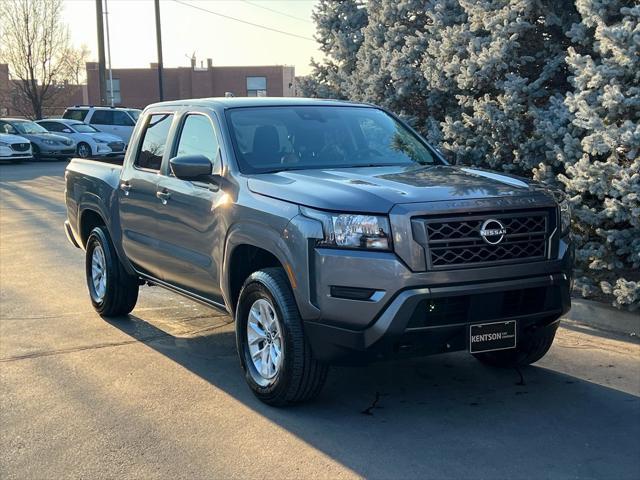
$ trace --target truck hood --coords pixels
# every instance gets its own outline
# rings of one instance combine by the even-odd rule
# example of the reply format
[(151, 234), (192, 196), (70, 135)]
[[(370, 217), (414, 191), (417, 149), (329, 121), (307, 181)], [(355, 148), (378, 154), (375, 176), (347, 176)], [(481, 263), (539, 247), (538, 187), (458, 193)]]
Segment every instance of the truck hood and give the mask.
[(297, 204), (325, 210), (378, 213), (387, 213), (397, 204), (518, 196), (526, 195), (541, 188), (539, 184), (519, 177), (472, 168), (440, 165), (442, 166), (406, 166), (295, 170), (251, 176), (248, 181), (249, 189), (253, 192)]

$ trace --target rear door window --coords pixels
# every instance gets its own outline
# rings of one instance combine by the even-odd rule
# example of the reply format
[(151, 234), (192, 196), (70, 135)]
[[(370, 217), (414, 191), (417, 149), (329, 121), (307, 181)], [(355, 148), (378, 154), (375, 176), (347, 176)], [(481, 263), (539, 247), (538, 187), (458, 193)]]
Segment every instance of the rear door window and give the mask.
[(48, 122), (42, 121), (44, 122), (39, 122), (39, 124), (51, 132), (63, 132), (64, 128), (66, 127), (58, 122)]
[(71, 119), (80, 121), (84, 121), (88, 113), (88, 109), (68, 109), (63, 113), (63, 118), (67, 119)]
[(173, 114), (154, 114), (150, 115), (148, 123), (143, 133), (142, 144), (134, 165), (139, 168), (158, 171), (160, 170), (169, 132), (173, 118)]
[(113, 110), (95, 110), (91, 118), (90, 123), (100, 125), (114, 125)]

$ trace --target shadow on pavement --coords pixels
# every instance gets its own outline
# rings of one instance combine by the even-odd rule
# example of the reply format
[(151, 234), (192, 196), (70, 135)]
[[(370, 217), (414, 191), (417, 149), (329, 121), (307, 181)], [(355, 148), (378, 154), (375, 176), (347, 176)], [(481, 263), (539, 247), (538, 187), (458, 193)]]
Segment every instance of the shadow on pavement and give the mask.
[(244, 382), (236, 355), (233, 325), (212, 325), (209, 331), (196, 336), (176, 337), (132, 314), (128, 319), (110, 320), (110, 324), (157, 351), (287, 430), (360, 475), (381, 478), (432, 477), (514, 478), (553, 477), (637, 478), (640, 429), (640, 399), (635, 396), (539, 367), (522, 369), (524, 383), (517, 371), (485, 368), (467, 354), (462, 353), (353, 368), (333, 368), (323, 394), (316, 402), (285, 409), (270, 408), (255, 399)]

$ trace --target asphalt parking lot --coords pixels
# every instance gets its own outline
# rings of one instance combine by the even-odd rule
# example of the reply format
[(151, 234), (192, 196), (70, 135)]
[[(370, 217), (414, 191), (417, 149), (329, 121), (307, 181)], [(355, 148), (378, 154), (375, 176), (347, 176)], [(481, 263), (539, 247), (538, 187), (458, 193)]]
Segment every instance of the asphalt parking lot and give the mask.
[(106, 321), (93, 312), (85, 288), (83, 254), (67, 242), (61, 225), (65, 217), (63, 175), (65, 162), (0, 165), (0, 478), (191, 478), (563, 478), (640, 479), (640, 344), (610, 335), (562, 328), (548, 357), (521, 372), (489, 369), (463, 353), (356, 368), (335, 368), (318, 402), (289, 409), (274, 409), (258, 402), (245, 385), (236, 356), (232, 326), (228, 317), (158, 288), (142, 287), (139, 303), (130, 317)]

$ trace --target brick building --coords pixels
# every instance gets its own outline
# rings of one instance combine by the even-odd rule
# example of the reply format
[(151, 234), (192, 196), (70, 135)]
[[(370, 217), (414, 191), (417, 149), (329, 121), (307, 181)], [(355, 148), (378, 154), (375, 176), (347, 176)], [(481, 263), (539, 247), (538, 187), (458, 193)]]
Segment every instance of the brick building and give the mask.
[[(291, 66), (213, 66), (210, 58), (205, 66), (197, 67), (194, 59), (189, 67), (163, 68), (164, 100), (223, 96), (228, 92), (236, 96), (295, 96), (295, 68)], [(143, 109), (146, 105), (159, 101), (157, 65), (153, 64), (148, 68), (113, 69), (114, 104)], [(56, 86), (56, 91), (44, 109), (44, 116), (60, 116), (67, 106), (77, 104), (100, 105), (98, 64), (90, 61), (86, 66), (87, 85), (60, 84)], [(0, 63), (0, 116), (31, 116), (29, 104), (16, 87), (16, 80), (10, 78), (8, 66)]]
[[(295, 69), (291, 66), (213, 66), (210, 58), (205, 66), (196, 67), (194, 60), (191, 67), (163, 68), (163, 87), (165, 100), (224, 96), (228, 91), (235, 96), (295, 96)], [(114, 105), (125, 105), (129, 107), (143, 108), (149, 104), (159, 101), (159, 94), (157, 64), (151, 64), (149, 68), (113, 69)], [(98, 63), (87, 63), (87, 82), (88, 100), (90, 104), (100, 105)], [(109, 91), (107, 78), (107, 97)]]

